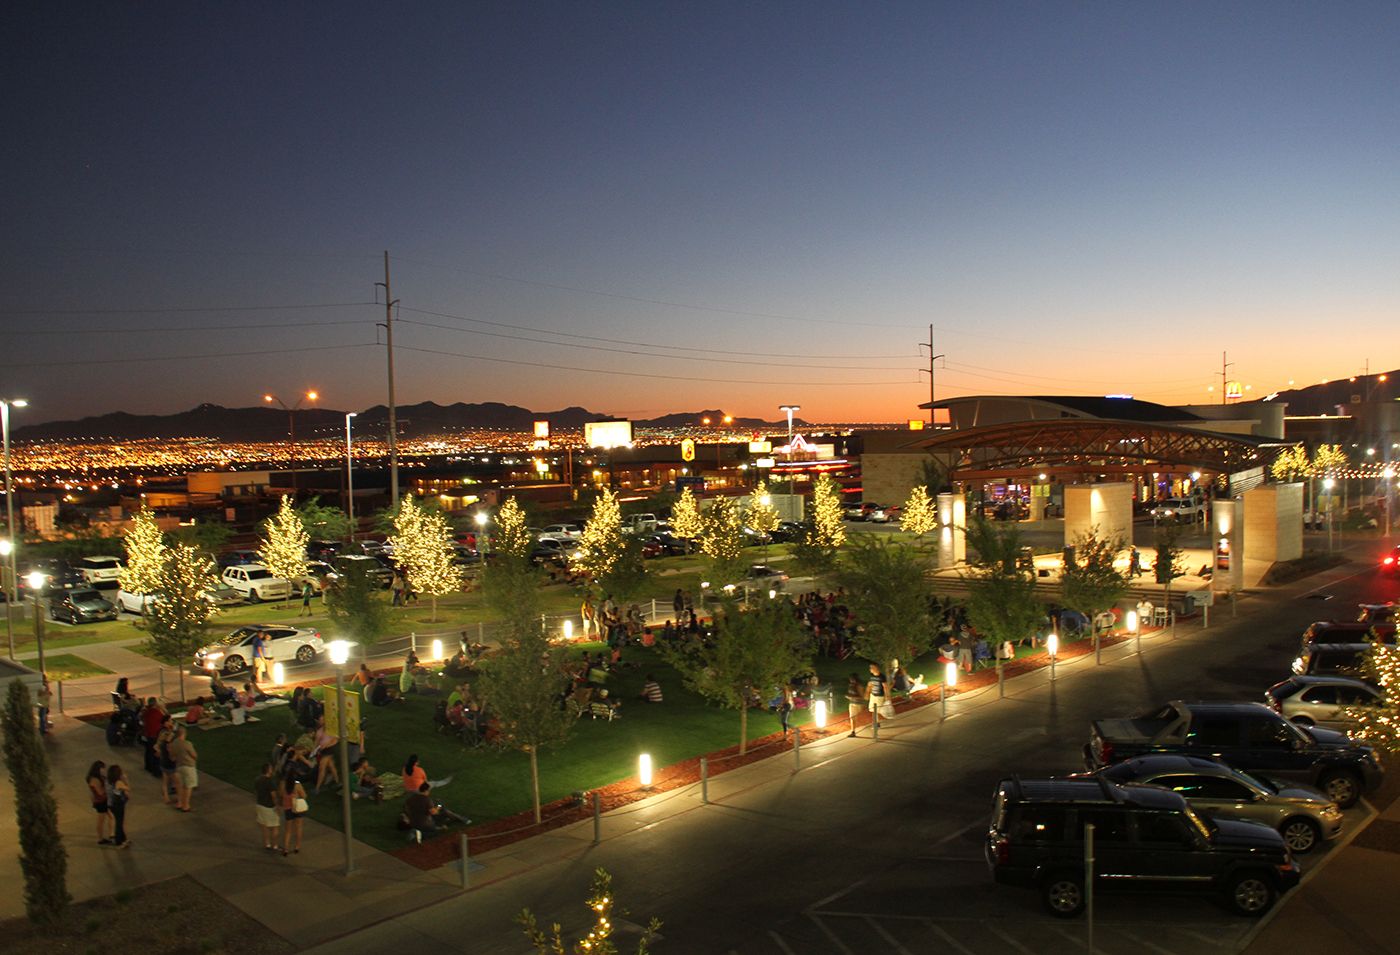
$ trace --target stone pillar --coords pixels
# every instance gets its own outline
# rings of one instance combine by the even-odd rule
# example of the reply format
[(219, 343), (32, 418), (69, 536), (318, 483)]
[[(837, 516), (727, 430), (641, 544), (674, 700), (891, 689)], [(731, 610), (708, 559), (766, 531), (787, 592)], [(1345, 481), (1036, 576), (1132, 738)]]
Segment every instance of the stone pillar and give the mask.
[(942, 569), (953, 567), (966, 560), (966, 495), (944, 492), (937, 495), (939, 532), (938, 567)]
[(1270, 567), (1277, 562), (1297, 559), (1303, 554), (1302, 521), (1303, 487), (1301, 483), (1260, 485), (1243, 494), (1244, 512), (1243, 518), (1248, 546), (1244, 552), (1243, 587), (1257, 586)]
[(1119, 540), (1124, 547), (1132, 546), (1132, 510), (1134, 485), (1126, 482), (1065, 485), (1064, 492), (1064, 546), (1073, 546), (1077, 538), (1095, 528), (1098, 539), (1104, 541)]
[(1217, 499), (1212, 503), (1208, 526), (1212, 536), (1212, 592), (1225, 593), (1242, 589), (1244, 585), (1246, 548), (1245, 541), (1245, 506), (1243, 497), (1231, 499)]

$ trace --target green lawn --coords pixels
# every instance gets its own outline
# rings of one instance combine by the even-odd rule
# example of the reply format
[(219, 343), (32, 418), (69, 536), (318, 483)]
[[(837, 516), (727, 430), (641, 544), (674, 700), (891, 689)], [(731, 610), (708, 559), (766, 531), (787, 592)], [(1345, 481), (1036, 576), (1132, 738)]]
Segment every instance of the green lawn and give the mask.
[[(110, 674), (111, 671), (79, 656), (70, 654), (51, 654), (45, 653), (45, 669), (50, 679), (61, 681)], [(32, 657), (22, 661), (37, 666), (37, 657)], [(46, 651), (49, 646), (46, 641)]]

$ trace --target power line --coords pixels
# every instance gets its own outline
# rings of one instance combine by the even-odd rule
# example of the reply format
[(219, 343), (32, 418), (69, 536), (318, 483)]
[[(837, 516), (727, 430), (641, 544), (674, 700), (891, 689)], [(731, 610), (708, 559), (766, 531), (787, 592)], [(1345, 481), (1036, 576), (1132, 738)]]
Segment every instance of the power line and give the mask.
[(146, 362), (183, 361), (236, 357), (247, 357), (370, 347), (379, 347), (374, 343), (356, 343), (358, 344), (328, 345), (240, 352), (222, 352), (205, 354), (152, 356), (129, 358), (121, 358), (36, 362), (32, 361), (0, 363), (0, 368), (18, 368), (59, 367), (89, 365), (107, 365)]
[[(699, 352), (709, 354), (734, 355), (751, 355), (751, 351), (728, 350), (642, 342), (564, 332), (532, 326), (481, 319), (444, 312), (401, 306), (400, 311), (472, 323), (532, 332), (560, 337), (648, 348)], [(848, 360), (907, 360), (913, 357), (908, 355), (851, 355)], [(823, 359), (843, 359), (849, 356), (837, 356), (785, 353), (768, 353), (773, 357)]]
[[(770, 380), (716, 378), (707, 376), (689, 376), (620, 371), (494, 357), (461, 353), (437, 349), (416, 347), (399, 344), (398, 349), (443, 356), (572, 372), (655, 379), (673, 381), (695, 381), (719, 384), (738, 384), (771, 385), (780, 383)], [(783, 381), (782, 385), (823, 386), (859, 386), (866, 387), (896, 385), (906, 385), (911, 382), (884, 380), (880, 381), (846, 382), (832, 381)]]
[(39, 315), (87, 315), (205, 313), (267, 311), (342, 308), (377, 304), (376, 302), (360, 302), (274, 305), (133, 308), (115, 309), (78, 309), (22, 308), (0, 309), (0, 316)]
[(328, 326), (367, 325), (375, 324), (372, 319), (360, 320), (340, 320), (309, 322), (267, 323), (244, 323), (225, 325), (176, 326), (158, 326), (131, 328), (61, 329), (27, 329), (20, 331), (6, 332), (0, 329), (0, 335), (8, 334), (29, 337), (39, 335), (135, 334), (148, 333), (195, 332), (279, 328), (306, 328)]

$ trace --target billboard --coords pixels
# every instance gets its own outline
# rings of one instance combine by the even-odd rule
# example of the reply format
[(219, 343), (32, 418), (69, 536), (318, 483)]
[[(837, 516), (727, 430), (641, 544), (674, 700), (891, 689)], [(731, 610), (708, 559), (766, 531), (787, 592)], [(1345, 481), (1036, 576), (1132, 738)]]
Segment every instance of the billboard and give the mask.
[(632, 423), (629, 419), (609, 421), (587, 422), (584, 427), (585, 444), (591, 448), (607, 449), (628, 446), (633, 442)]
[(539, 439), (547, 439), (550, 435), (550, 428), (548, 420), (534, 421), (534, 436)]

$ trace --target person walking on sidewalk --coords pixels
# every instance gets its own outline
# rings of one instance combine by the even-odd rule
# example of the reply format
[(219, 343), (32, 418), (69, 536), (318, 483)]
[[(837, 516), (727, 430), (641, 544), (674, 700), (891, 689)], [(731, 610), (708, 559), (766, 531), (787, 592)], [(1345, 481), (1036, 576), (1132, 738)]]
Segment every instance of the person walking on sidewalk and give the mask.
[(872, 715), (872, 724), (876, 723), (883, 717), (888, 719), (893, 717), (893, 711), (889, 703), (887, 677), (878, 664), (871, 663), (869, 667), (870, 675), (866, 683), (866, 694), (869, 709)]
[(183, 725), (176, 725), (174, 740), (167, 744), (167, 749), (176, 765), (177, 802), (176, 808), (187, 813), (192, 811), (191, 803), (194, 790), (198, 787), (197, 752), (193, 746), (187, 739), (187, 728)]
[(253, 665), (253, 678), (255, 682), (268, 680), (270, 677), (267, 645), (265, 635), (259, 630), (254, 636), (252, 645)]
[(111, 843), (118, 848), (126, 848), (130, 846), (124, 826), (126, 808), (130, 797), (131, 788), (120, 765), (114, 764), (107, 769), (107, 781), (108, 803), (114, 822), (114, 834)]
[(849, 675), (846, 696), (850, 726), (849, 736), (856, 737), (856, 721), (861, 711), (865, 709), (864, 689), (857, 673), (851, 671)]
[(261, 830), (264, 850), (275, 851), (279, 848), (281, 821), (276, 799), (278, 786), (272, 763), (264, 763), (259, 776), (254, 780), (253, 789), (255, 797), (257, 822)]
[(99, 759), (91, 765), (85, 780), (90, 792), (90, 797), (93, 808), (97, 815), (97, 825), (98, 845), (111, 845), (112, 840), (107, 833), (111, 819), (108, 798), (108, 792), (105, 774), (105, 763)]

